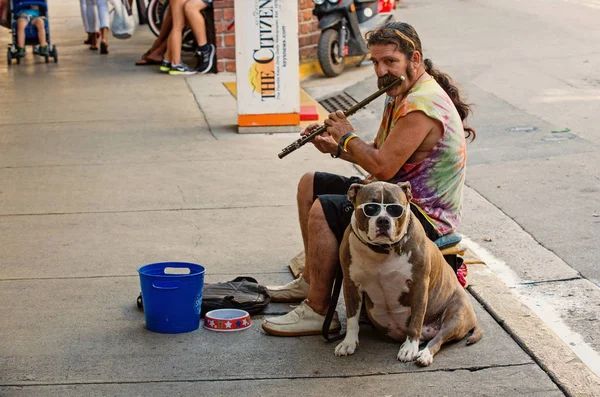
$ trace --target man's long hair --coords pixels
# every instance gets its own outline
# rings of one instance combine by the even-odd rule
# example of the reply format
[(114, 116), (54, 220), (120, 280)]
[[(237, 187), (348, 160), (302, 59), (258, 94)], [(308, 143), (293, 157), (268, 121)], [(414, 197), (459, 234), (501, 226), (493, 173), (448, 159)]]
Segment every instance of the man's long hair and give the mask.
[[(414, 51), (418, 51), (423, 59), (423, 53), (420, 39), (414, 28), (410, 24), (399, 22), (389, 22), (379, 29), (368, 32), (366, 35), (368, 46), (376, 45), (395, 44), (398, 50), (406, 55), (409, 60), (412, 58)], [(424, 59), (425, 71), (430, 74), (445, 91), (453, 102), (463, 122), (466, 138), (475, 139), (476, 133), (474, 129), (465, 125), (465, 120), (472, 111), (470, 106), (462, 101), (459, 89), (454, 83), (449, 75), (446, 74), (434, 67), (431, 59)]]

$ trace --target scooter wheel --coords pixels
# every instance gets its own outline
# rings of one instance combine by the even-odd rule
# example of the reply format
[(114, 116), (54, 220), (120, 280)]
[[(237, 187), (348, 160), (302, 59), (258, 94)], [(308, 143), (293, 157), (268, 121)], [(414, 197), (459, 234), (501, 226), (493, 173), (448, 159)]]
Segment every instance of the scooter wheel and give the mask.
[(339, 49), (340, 45), (339, 38), (339, 31), (335, 29), (328, 29), (323, 31), (319, 39), (318, 48), (318, 57), (320, 65), (325, 75), (329, 77), (335, 77), (342, 73), (344, 69), (344, 57), (339, 57)]

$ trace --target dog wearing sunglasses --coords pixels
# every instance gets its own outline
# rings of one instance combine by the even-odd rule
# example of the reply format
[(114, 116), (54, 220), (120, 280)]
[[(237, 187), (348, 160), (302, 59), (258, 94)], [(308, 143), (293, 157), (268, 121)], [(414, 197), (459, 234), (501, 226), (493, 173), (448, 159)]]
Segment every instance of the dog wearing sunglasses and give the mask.
[[(452, 268), (448, 265), (439, 249), (426, 235), (422, 225), (410, 210), (411, 192), (410, 183), (393, 184), (384, 182), (374, 182), (366, 185), (353, 183), (348, 192), (348, 197), (355, 209), (351, 222), (346, 230), (340, 249), (340, 257), (344, 278), (343, 282), (347, 316), (347, 327), (345, 339), (335, 348), (335, 356), (352, 355), (359, 344), (359, 318), (364, 297), (366, 313), (373, 324), (393, 339), (403, 342), (397, 355), (397, 359), (404, 362), (416, 361), (419, 366), (427, 366), (432, 364), (434, 356), (445, 342), (463, 339), (472, 329), (473, 333), (467, 340), (467, 345), (477, 342), (482, 336), (472, 305), (464, 289), (460, 284)], [(419, 351), (420, 342), (429, 342)]]

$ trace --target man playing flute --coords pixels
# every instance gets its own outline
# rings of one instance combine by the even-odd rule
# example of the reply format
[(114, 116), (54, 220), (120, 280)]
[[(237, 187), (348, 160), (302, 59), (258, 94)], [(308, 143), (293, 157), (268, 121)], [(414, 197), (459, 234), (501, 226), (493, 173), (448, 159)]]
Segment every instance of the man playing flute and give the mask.
[[(306, 259), (304, 272), (299, 278), (285, 285), (268, 287), (274, 302), (303, 301), (300, 305), (286, 315), (264, 319), (263, 326), (266, 332), (282, 336), (320, 335), (328, 308), (338, 260), (339, 246), (354, 209), (346, 195), (351, 183), (368, 183), (375, 180), (397, 183), (407, 181), (411, 183), (412, 193), (411, 209), (423, 226), (428, 238), (434, 240), (456, 230), (461, 220), (466, 166), (466, 138), (475, 138), (475, 130), (462, 124), (472, 110), (461, 100), (461, 93), (449, 76), (437, 70), (429, 59), (424, 59), (421, 42), (416, 31), (408, 23), (392, 22), (377, 30), (366, 33), (379, 88), (386, 86), (403, 75), (405, 81), (389, 90), (384, 113), (374, 142), (366, 142), (353, 134), (354, 128), (341, 110), (331, 114), (325, 122), (328, 130), (311, 141), (320, 152), (359, 165), (370, 174), (365, 180), (319, 172), (305, 174), (299, 182), (297, 197), (300, 223)], [(335, 316), (329, 329), (336, 332), (341, 326)], [(318, 124), (311, 124), (301, 135), (308, 135)]]

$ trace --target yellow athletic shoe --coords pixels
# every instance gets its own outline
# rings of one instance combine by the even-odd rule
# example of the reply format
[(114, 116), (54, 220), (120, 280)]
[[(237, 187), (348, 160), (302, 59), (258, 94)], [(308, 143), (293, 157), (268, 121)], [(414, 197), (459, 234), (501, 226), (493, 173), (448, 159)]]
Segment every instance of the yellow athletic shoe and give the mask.
[(171, 62), (166, 60), (163, 60), (160, 66), (160, 72), (166, 73), (170, 73), (169, 72), (171, 68)]

